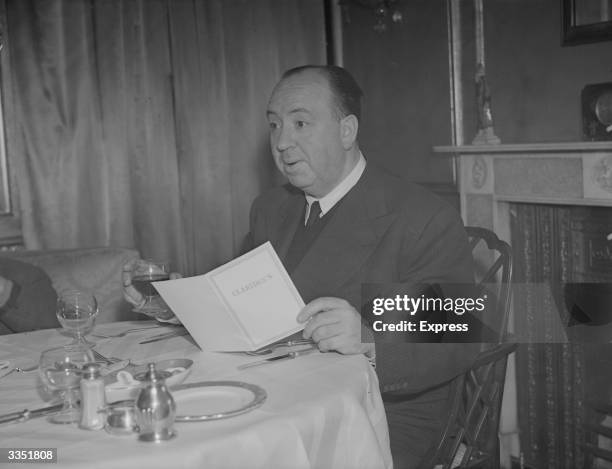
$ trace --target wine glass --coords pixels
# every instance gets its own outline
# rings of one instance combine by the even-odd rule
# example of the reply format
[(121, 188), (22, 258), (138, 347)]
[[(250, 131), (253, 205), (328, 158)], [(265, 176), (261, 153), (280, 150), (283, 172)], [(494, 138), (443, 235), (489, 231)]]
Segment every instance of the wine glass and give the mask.
[(92, 351), (88, 346), (79, 343), (75, 345), (69, 345), (53, 348), (42, 352), (39, 363), (39, 371), (43, 384), (52, 392), (59, 391), (63, 399), (63, 406), (60, 412), (51, 416), (48, 421), (59, 424), (66, 424), (78, 422), (80, 418), (80, 410), (77, 404), (75, 392), (79, 387), (83, 366), (87, 363), (95, 361)]
[(169, 262), (148, 259), (137, 261), (132, 271), (131, 282), (133, 286), (144, 298), (144, 303), (134, 311), (156, 317), (162, 316), (169, 311), (166, 304), (162, 301), (158, 292), (152, 284), (152, 282), (169, 280)]
[(56, 314), (59, 322), (62, 326), (75, 339), (68, 345), (75, 345), (79, 344), (89, 346), (94, 344), (85, 340), (85, 336), (93, 330), (94, 325), (98, 312), (98, 306), (97, 301), (94, 295), (81, 291), (73, 290), (61, 293), (58, 298)]

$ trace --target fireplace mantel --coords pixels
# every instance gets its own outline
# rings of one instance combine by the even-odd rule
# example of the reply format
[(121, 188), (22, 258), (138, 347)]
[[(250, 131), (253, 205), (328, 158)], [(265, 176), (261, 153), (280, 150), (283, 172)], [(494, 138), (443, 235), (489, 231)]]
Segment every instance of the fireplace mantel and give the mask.
[(507, 206), (510, 202), (567, 205), (602, 206), (612, 206), (612, 141), (600, 142), (566, 142), (486, 145), (437, 146), (432, 149), (437, 157), (454, 157), (456, 162), (457, 183), (460, 195), (462, 215), (466, 224), (482, 226), (493, 229), (500, 235), (509, 235), (507, 223)]
[(540, 143), (505, 144), (489, 145), (474, 145), (452, 146), (435, 146), (433, 149), (435, 153), (460, 156), (458, 155), (475, 154), (493, 154), (497, 155), (523, 153), (526, 154), (555, 153), (580, 152), (584, 153), (603, 152), (612, 152), (612, 141), (608, 142), (562, 142)]

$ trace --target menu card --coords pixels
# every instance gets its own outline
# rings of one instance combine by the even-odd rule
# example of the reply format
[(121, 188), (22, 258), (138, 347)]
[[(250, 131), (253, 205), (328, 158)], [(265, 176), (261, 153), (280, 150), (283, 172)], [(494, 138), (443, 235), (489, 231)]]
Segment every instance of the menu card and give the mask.
[(189, 332), (201, 349), (211, 351), (253, 351), (302, 330), (304, 325), (297, 322), (296, 317), (305, 304), (271, 244), (268, 242), (204, 275), (152, 283), (158, 292)]

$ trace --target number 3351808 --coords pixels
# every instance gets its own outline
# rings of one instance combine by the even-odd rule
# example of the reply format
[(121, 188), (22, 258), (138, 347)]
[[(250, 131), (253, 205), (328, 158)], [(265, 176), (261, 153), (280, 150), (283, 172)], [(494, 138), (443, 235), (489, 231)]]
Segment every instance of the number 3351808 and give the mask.
[(52, 448), (46, 449), (12, 449), (10, 448), (6, 450), (6, 457), (5, 462), (53, 462), (57, 461), (56, 453), (56, 449)]

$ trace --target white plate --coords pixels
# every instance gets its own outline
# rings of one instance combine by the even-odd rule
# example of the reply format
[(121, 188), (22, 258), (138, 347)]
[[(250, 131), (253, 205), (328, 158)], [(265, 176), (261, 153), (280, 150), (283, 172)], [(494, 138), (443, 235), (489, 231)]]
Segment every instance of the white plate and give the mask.
[(214, 420), (237, 416), (255, 409), (263, 404), (267, 397), (265, 390), (258, 386), (247, 383), (235, 381), (211, 381), (178, 385), (171, 391), (177, 406), (176, 417), (176, 422), (188, 422)]

